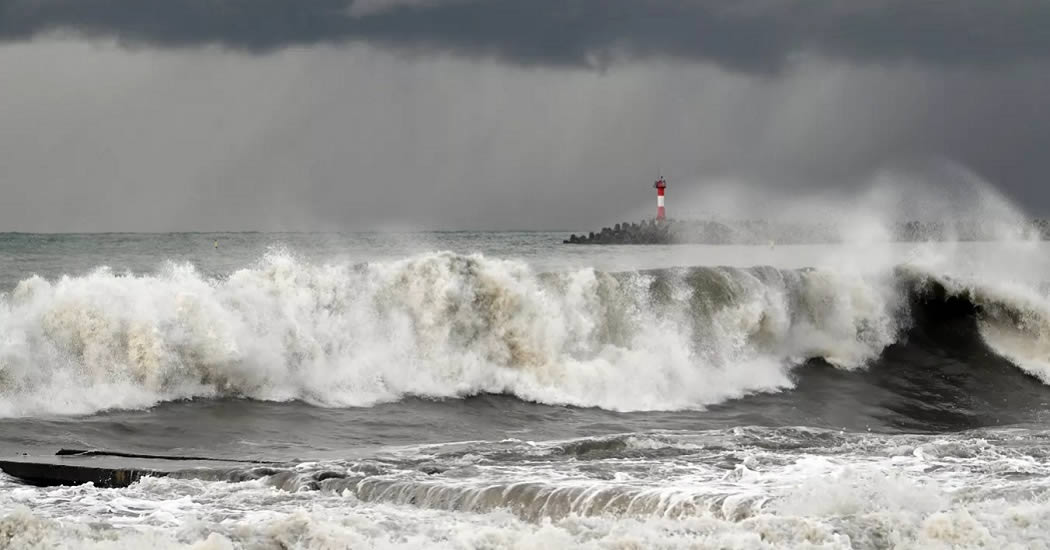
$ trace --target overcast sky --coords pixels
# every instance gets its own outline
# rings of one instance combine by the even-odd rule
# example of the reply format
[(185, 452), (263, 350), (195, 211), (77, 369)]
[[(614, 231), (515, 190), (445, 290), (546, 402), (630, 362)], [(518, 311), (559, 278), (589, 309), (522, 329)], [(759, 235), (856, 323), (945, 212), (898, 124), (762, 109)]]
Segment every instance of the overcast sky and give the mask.
[(781, 200), (832, 196), (846, 201), (904, 173), (893, 185), (901, 194), (917, 182), (946, 195), (975, 181), (985, 182), (1033, 215), (1050, 215), (1050, 1), (970, 0), (724, 0), (0, 0), (0, 231), (307, 230), (392, 228), (585, 230), (651, 214), (656, 170), (669, 177), (668, 207), (671, 214), (718, 215), (714, 190), (734, 189), (770, 210)]

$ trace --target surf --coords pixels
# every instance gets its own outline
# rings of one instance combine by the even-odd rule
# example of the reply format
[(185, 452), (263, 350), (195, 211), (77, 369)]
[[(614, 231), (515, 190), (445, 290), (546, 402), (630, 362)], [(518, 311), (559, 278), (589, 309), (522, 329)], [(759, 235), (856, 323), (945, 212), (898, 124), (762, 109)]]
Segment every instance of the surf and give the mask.
[(151, 274), (117, 273), (103, 266), (83, 275), (24, 279), (0, 303), (0, 416), (84, 415), (104, 410), (147, 408), (166, 401), (233, 397), (269, 401), (297, 400), (324, 407), (365, 407), (412, 397), (454, 399), (484, 394), (507, 394), (531, 402), (622, 411), (697, 410), (746, 395), (789, 390), (796, 385), (796, 368), (815, 358), (843, 371), (862, 370), (916, 326), (915, 305), (955, 299), (972, 305), (981, 337), (998, 353), (1045, 381), (1050, 312), (1039, 293), (943, 276), (916, 264), (861, 271), (847, 268), (700, 267), (608, 273), (586, 268), (541, 273), (524, 261), (450, 252), (430, 252), (388, 261), (319, 263), (304, 260), (286, 251), (273, 251), (224, 277), (205, 276), (190, 263), (172, 263)]

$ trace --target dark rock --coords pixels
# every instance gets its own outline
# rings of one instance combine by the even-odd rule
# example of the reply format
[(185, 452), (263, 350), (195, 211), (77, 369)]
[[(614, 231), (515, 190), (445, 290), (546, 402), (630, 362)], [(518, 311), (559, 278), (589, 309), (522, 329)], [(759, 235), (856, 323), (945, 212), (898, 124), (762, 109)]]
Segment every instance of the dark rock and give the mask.
[(144, 477), (163, 477), (169, 473), (145, 469), (94, 467), (78, 465), (15, 461), (0, 461), (0, 470), (30, 485), (42, 486), (77, 485), (92, 482), (96, 487), (111, 488), (126, 487)]

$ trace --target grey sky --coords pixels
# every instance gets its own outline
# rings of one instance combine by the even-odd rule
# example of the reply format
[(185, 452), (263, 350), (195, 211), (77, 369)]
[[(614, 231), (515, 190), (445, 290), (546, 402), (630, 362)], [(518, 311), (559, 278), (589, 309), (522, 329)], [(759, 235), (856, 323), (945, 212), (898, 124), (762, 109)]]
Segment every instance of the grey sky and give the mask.
[(729, 68), (745, 70), (773, 70), (781, 67), (793, 53), (815, 51), (829, 56), (881, 61), (907, 59), (938, 64), (991, 66), (1044, 57), (1050, 51), (1049, 4), (1041, 0), (867, 0), (859, 3), (836, 0), (179, 0), (0, 0), (0, 36), (14, 41), (53, 31), (70, 31), (87, 36), (113, 37), (130, 44), (161, 47), (212, 44), (253, 52), (266, 52), (289, 46), (345, 42), (368, 42), (412, 50), (443, 51), (498, 58), (524, 64), (586, 66), (624, 58), (674, 58), (714, 62)]
[[(0, 0), (0, 230), (353, 229), (381, 227), (586, 229), (651, 214), (650, 182), (658, 167), (671, 177), (668, 208), (708, 214), (704, 190), (731, 180), (761, 201), (811, 194), (847, 197), (866, 188), (882, 169), (952, 162), (971, 170), (1037, 215), (1050, 213), (1050, 192), (1045, 191), (1050, 139), (1050, 30), (1050, 2), (888, 1), (856, 3), (776, 0), (725, 2), (586, 0), (390, 0), (305, 2), (289, 0)], [(930, 185), (952, 186), (941, 174)]]

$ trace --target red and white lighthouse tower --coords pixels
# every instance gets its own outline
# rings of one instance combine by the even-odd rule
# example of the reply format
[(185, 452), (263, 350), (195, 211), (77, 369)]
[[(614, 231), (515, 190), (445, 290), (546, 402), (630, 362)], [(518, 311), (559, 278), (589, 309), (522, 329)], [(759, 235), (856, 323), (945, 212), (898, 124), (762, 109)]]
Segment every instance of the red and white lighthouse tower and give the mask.
[(657, 212), (656, 221), (665, 221), (665, 190), (667, 185), (663, 177), (659, 176), (657, 181), (654, 184), (654, 188), (657, 189)]

